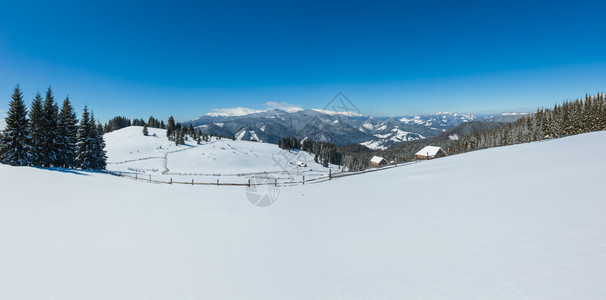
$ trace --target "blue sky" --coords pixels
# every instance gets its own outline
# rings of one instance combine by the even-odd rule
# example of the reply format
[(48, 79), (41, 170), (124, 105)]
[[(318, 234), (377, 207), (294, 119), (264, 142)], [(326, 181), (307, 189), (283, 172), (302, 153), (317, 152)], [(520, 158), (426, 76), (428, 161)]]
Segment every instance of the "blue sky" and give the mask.
[(478, 113), (529, 110), (604, 90), (606, 81), (606, 23), (603, 16), (606, 6), (602, 1), (502, 1), (368, 1), (268, 1), (234, 2), (175, 1), (167, 2), (5, 1), (0, 12), (0, 95), (4, 94), (0, 109), (5, 112), (15, 83), (20, 84), (29, 103), (36, 91), (44, 91), (50, 84), (58, 98), (70, 97), (79, 110), (87, 103), (102, 121), (116, 115), (147, 118), (151, 115), (164, 119), (173, 114), (178, 120), (187, 120), (219, 108), (237, 107), (266, 108), (266, 102), (286, 103), (305, 108), (321, 108), (340, 91), (344, 92), (365, 115), (397, 115), (451, 111)]

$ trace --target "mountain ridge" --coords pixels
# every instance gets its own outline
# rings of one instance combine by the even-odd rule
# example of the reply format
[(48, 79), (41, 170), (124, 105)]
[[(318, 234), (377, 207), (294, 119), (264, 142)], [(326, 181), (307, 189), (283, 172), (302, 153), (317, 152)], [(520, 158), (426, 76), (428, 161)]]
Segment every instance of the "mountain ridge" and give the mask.
[(509, 122), (515, 121), (524, 114), (511, 113), (484, 115), (479, 116), (454, 112), (447, 112), (431, 114), (406, 115), (395, 117), (384, 117), (364, 116), (358, 113), (348, 112), (337, 112), (315, 109), (296, 109), (285, 110), (276, 108), (267, 110), (235, 115), (221, 115), (210, 113), (192, 120), (184, 122), (185, 125), (191, 125), (207, 134), (211, 133), (228, 137), (233, 137), (239, 140), (253, 140), (261, 142), (276, 143), (283, 137), (295, 137), (302, 140), (306, 138), (322, 142), (329, 142), (337, 145), (360, 144), (375, 150), (387, 149), (392, 144), (424, 139), (436, 136), (458, 125), (469, 122), (486, 120), (493, 122), (507, 118)]

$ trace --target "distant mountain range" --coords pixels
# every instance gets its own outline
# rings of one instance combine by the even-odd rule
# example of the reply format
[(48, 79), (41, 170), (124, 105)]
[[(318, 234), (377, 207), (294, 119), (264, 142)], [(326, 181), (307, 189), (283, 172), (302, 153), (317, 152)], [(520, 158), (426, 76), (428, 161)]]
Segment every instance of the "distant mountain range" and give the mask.
[(247, 114), (229, 115), (223, 115), (212, 113), (183, 123), (187, 125), (191, 124), (205, 133), (211, 133), (228, 137), (234, 137), (239, 140), (253, 140), (272, 143), (277, 143), (280, 138), (287, 137), (295, 137), (301, 140), (308, 139), (333, 143), (338, 145), (359, 144), (374, 150), (385, 149), (394, 144), (428, 138), (439, 135), (460, 124), (476, 121), (503, 122), (513, 122), (526, 113), (511, 113), (484, 115), (461, 114), (450, 112), (422, 115), (394, 117), (369, 117), (351, 113), (338, 112), (315, 109), (285, 111), (287, 110), (274, 109), (265, 111), (255, 111)]

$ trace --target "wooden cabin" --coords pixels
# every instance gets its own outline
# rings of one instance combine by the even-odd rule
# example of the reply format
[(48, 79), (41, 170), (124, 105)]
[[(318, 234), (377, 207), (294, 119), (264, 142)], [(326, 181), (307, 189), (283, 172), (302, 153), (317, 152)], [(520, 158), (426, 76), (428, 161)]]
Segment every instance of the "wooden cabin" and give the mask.
[(415, 154), (417, 159), (431, 159), (446, 156), (446, 152), (440, 147), (434, 146), (426, 146), (426, 147), (422, 149)]
[(389, 163), (383, 158), (378, 156), (374, 156), (371, 160), (370, 162), (370, 166), (373, 167), (377, 167), (386, 165)]

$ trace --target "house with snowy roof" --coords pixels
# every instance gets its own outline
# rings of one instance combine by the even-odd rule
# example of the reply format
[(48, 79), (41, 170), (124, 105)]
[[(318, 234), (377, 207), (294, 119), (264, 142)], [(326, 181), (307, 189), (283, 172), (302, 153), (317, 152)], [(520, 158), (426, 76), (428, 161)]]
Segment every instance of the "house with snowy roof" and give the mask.
[(388, 162), (383, 158), (383, 157), (375, 156), (370, 160), (370, 166), (373, 167), (377, 167), (387, 165)]
[(446, 156), (446, 152), (440, 147), (434, 146), (426, 146), (415, 154), (417, 159), (431, 159)]

